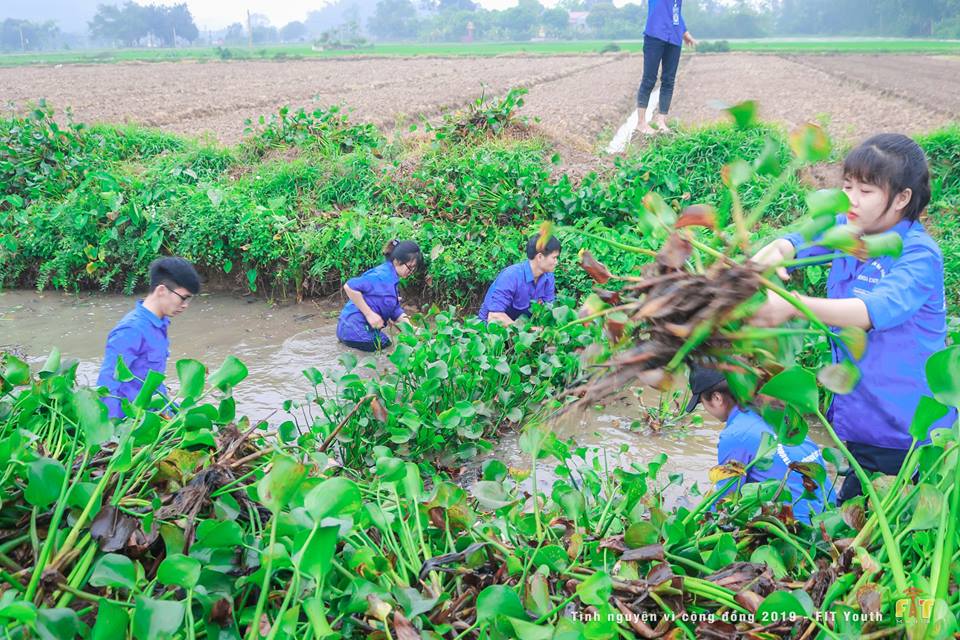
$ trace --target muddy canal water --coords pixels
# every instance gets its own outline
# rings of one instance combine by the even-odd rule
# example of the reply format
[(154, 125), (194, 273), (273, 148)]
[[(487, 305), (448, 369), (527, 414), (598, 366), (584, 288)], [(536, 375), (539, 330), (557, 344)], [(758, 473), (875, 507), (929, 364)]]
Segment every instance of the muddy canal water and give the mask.
[[(288, 418), (281, 408), (284, 400), (302, 398), (312, 387), (301, 372), (311, 366), (327, 372), (338, 366), (338, 357), (348, 350), (336, 341), (335, 330), (339, 307), (335, 301), (311, 302), (275, 306), (258, 299), (219, 294), (205, 294), (198, 297), (187, 311), (172, 320), (169, 331), (171, 346), (168, 376), (175, 380), (175, 362), (182, 358), (196, 358), (213, 370), (231, 353), (241, 359), (249, 368), (249, 376), (235, 391), (239, 412), (253, 420), (265, 420), (275, 425)], [(52, 347), (59, 347), (63, 357), (79, 359), (78, 376), (81, 383), (95, 385), (103, 353), (104, 341), (112, 326), (133, 307), (136, 298), (116, 295), (88, 294), (71, 295), (59, 292), (0, 291), (0, 350), (12, 349), (24, 354), (33, 365), (41, 364)], [(663, 475), (682, 472), (686, 488), (696, 482), (705, 489), (708, 470), (716, 463), (716, 445), (720, 425), (708, 418), (693, 425), (654, 432), (644, 427), (634, 428), (643, 410), (638, 400), (628, 394), (628, 399), (615, 400), (603, 406), (568, 412), (551, 424), (559, 438), (573, 437), (581, 446), (602, 448), (610, 464), (647, 463), (662, 452), (670, 456)], [(519, 449), (517, 437), (511, 433), (496, 443), (493, 454), (509, 466), (526, 467), (529, 462)], [(658, 395), (646, 392), (641, 398), (646, 405), (656, 405)]]

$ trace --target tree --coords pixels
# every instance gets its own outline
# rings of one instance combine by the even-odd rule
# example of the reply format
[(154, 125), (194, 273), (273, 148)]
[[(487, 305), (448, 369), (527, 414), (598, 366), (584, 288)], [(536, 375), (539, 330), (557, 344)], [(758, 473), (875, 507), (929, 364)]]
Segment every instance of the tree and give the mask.
[(51, 45), (60, 34), (59, 29), (53, 21), (49, 21), (42, 23), (36, 23), (26, 20), (7, 18), (0, 25), (0, 50), (39, 50)]
[(279, 41), (279, 34), (277, 29), (271, 25), (269, 18), (265, 14), (255, 13), (250, 15), (250, 26), (253, 44), (261, 44)]
[(556, 7), (557, 8), (548, 9), (544, 11), (541, 17), (541, 21), (547, 34), (552, 37), (560, 37), (566, 34), (569, 28), (569, 12), (562, 8)]
[(169, 6), (157, 5), (144, 6), (128, 1), (123, 6), (100, 5), (89, 25), (93, 38), (117, 42), (127, 46), (135, 46), (144, 38), (152, 37), (169, 46), (176, 45), (175, 39), (180, 38), (189, 41), (194, 41), (200, 36), (186, 3)]
[(292, 21), (281, 28), (280, 33), (281, 39), (286, 42), (300, 41), (306, 38), (308, 33), (306, 26), (302, 21)]
[(467, 11), (477, 11), (478, 5), (471, 0), (440, 0), (437, 7), (440, 12)]
[(382, 39), (408, 39), (416, 36), (418, 25), (416, 10), (411, 0), (381, 0), (377, 3), (375, 12), (368, 22), (368, 27), (372, 33)]
[(243, 25), (238, 22), (236, 22), (229, 25), (226, 30), (224, 37), (224, 42), (228, 44), (241, 44), (246, 40), (245, 31)]

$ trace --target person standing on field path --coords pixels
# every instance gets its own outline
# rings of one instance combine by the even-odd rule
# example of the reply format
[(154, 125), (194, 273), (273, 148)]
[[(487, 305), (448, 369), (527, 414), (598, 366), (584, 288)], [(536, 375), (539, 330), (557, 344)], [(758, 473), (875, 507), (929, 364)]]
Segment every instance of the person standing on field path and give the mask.
[[(682, 14), (683, 0), (649, 0), (647, 20), (644, 32), (643, 57), (643, 74), (637, 95), (637, 103), (639, 114), (637, 130), (644, 135), (671, 131), (665, 120), (670, 109), (683, 43), (696, 47), (697, 41), (687, 30)], [(653, 128), (643, 116), (657, 80), (658, 69), (660, 72), (660, 88), (658, 113), (655, 119), (657, 129)]]

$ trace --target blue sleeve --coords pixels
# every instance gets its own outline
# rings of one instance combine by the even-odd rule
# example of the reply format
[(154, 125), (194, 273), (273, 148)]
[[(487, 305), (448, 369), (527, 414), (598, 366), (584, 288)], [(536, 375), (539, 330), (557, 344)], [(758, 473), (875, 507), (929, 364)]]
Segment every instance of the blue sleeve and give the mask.
[(112, 392), (116, 391), (122, 383), (116, 379), (115, 372), (118, 357), (122, 357), (127, 367), (142, 354), (142, 335), (136, 328), (129, 326), (124, 326), (113, 330), (109, 335), (106, 344), (104, 361), (105, 361), (104, 369), (106, 373), (106, 379), (100, 382)]
[(928, 247), (921, 245), (905, 247), (904, 252), (892, 267), (890, 273), (883, 277), (872, 291), (860, 292), (855, 291), (854, 295), (865, 303), (873, 327), (879, 330), (883, 330), (898, 326), (916, 314), (930, 297), (938, 283), (943, 281), (942, 258)]
[(363, 294), (367, 294), (371, 292), (373, 288), (373, 283), (371, 278), (370, 278), (366, 274), (349, 279), (346, 284), (353, 290)]
[(393, 310), (390, 314), (390, 319), (396, 322), (403, 315), (404, 311), (402, 307), (398, 300), (398, 302)]
[(488, 312), (506, 312), (511, 307), (514, 298), (516, 285), (513, 278), (510, 277), (510, 272), (505, 269), (498, 276), (491, 286), (486, 297), (486, 306)]

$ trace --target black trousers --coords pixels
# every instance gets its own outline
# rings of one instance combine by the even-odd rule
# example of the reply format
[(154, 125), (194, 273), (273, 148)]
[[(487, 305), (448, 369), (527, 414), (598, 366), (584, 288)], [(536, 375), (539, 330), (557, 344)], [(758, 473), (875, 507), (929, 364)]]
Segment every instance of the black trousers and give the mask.
[[(887, 449), (861, 443), (847, 442), (846, 446), (854, 457), (867, 472), (880, 472), (886, 475), (896, 475), (902, 466), (907, 454), (907, 450)], [(852, 470), (845, 478), (838, 494), (838, 504), (842, 504), (846, 500), (863, 494), (861, 483)]]
[(643, 47), (643, 74), (641, 83), (638, 90), (637, 99), (638, 108), (642, 110), (646, 109), (649, 99), (657, 80), (657, 75), (659, 70), (661, 83), (659, 99), (659, 112), (665, 116), (670, 110), (676, 75), (679, 64), (682, 48), (662, 40), (645, 35)]

